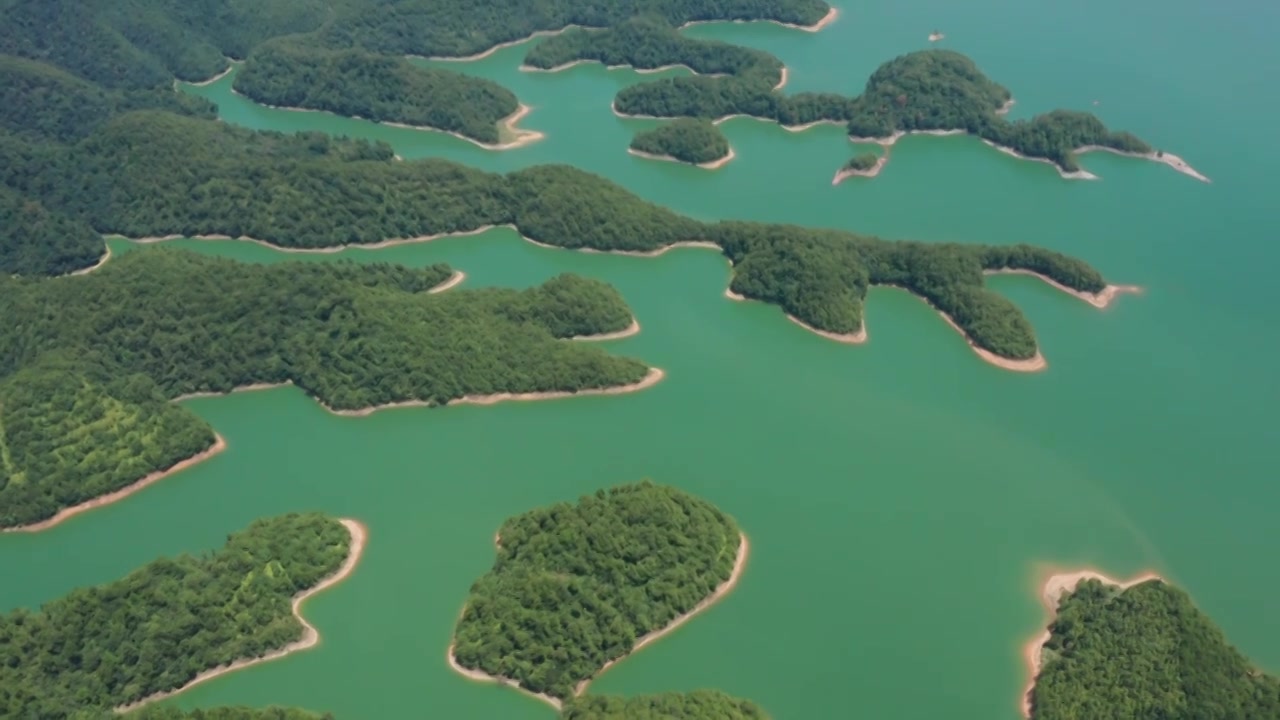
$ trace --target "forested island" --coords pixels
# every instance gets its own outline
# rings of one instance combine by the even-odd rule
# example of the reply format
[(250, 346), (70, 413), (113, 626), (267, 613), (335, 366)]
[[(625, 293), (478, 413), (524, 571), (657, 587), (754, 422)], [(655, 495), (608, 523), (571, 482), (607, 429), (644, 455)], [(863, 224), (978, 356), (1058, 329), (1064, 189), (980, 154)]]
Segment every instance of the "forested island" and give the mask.
[(0, 327), (0, 527), (24, 525), (51, 517), (61, 509), (119, 489), (210, 447), (216, 439), (206, 423), (167, 400), (191, 393), (226, 392), (243, 385), (293, 383), (334, 411), (355, 411), (392, 403), (440, 404), (507, 393), (571, 393), (633, 386), (654, 376), (644, 363), (563, 339), (624, 330), (633, 322), (631, 312), (615, 289), (599, 281), (565, 274), (529, 290), (489, 289), (428, 293), (452, 275), (443, 264), (416, 270), (388, 264), (318, 263), (249, 264), (164, 248), (132, 250), (85, 277), (66, 279), (0, 278), (0, 316), (25, 320)]
[(149, 111), (120, 114), (90, 136), (73, 144), (0, 142), (0, 170), (11, 189), (42, 204), (49, 212), (130, 237), (222, 235), (254, 238), (286, 248), (322, 248), (476, 230), (491, 225), (512, 224), (527, 238), (550, 246), (650, 253), (689, 240), (716, 243), (735, 266), (731, 290), (749, 298), (772, 302), (811, 327), (835, 333), (857, 333), (867, 284), (899, 285), (926, 299), (951, 320), (977, 348), (1014, 361), (1037, 357), (1036, 341), (1029, 322), (1012, 302), (984, 287), (983, 270), (1020, 269), (1040, 274), (1080, 293), (1098, 293), (1108, 287), (1098, 272), (1079, 260), (1023, 244), (1009, 247), (888, 241), (848, 232), (743, 222), (702, 223), (643, 200), (607, 179), (564, 165), (535, 166), (500, 176), (439, 159), (396, 162), (388, 145), (330, 138), (320, 133), (285, 134), (251, 131), (201, 119)]
[(768, 720), (768, 715), (755, 703), (735, 698), (719, 691), (697, 690), (693, 692), (635, 696), (626, 698), (611, 696), (586, 696), (571, 699), (564, 705), (561, 716), (565, 720)]
[(499, 123), (520, 110), (516, 96), (495, 82), (450, 71), (416, 67), (403, 58), (376, 54), (357, 49), (329, 50), (313, 47), (295, 39), (268, 42), (255, 49), (235, 76), (234, 89), (258, 103), (281, 107), (329, 111), (344, 116), (441, 130), (492, 145), (506, 140), (499, 131)]
[(642, 156), (679, 161), (712, 169), (719, 167), (732, 158), (732, 151), (725, 136), (710, 121), (682, 118), (636, 135), (630, 145), (631, 151)]
[(881, 157), (871, 152), (864, 152), (851, 157), (837, 173), (831, 184), (836, 185), (849, 177), (857, 176), (872, 177), (876, 176), (888, 160), (888, 148)]
[(1131, 720), (1135, 718), (1236, 718), (1245, 719), (1280, 718), (1280, 680), (1256, 669), (1227, 641), (1223, 633), (1182, 591), (1156, 578), (1124, 587), (1092, 577), (1080, 580), (1062, 596), (1040, 652), (1041, 668), (1030, 693), (1028, 709), (1031, 720)]
[[(474, 583), (456, 628), (449, 660), (460, 668), (514, 681), (524, 690), (558, 701), (581, 694), (591, 679), (663, 630), (728, 590), (745, 562), (746, 540), (732, 519), (707, 502), (677, 490), (647, 482), (601, 490), (573, 504), (561, 503), (511, 518), (502, 525), (496, 537), (498, 557), (492, 570)], [(601, 704), (590, 700), (585, 708), (601, 708)]]
[[(304, 637), (304, 626), (293, 613), (293, 598), (346, 568), (353, 549), (353, 535), (338, 520), (316, 514), (292, 514), (253, 522), (247, 529), (229, 536), (224, 549), (211, 553), (157, 560), (115, 582), (75, 591), (34, 611), (19, 609), (0, 616), (0, 717), (61, 718), (78, 711), (88, 718), (185, 685), (202, 672), (278, 650)], [(206, 716), (210, 720), (249, 718), (295, 720), (298, 715), (245, 714), (229, 710)], [(167, 719), (163, 711), (141, 717)]]

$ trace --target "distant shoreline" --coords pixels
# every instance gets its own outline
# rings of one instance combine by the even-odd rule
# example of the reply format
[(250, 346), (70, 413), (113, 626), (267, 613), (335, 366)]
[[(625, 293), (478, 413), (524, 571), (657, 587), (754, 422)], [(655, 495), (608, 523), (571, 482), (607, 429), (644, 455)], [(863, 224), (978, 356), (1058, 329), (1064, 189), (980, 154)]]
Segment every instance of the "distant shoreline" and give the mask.
[(421, 56), (411, 55), (407, 57), (419, 58), (431, 61), (452, 62), (470, 62), (480, 60), (488, 57), (500, 50), (519, 45), (540, 37), (557, 35), (571, 29), (596, 30), (603, 30), (608, 28), (583, 26), (571, 24), (555, 30), (543, 30), (537, 31), (523, 38), (500, 43), (478, 53), (467, 56)]
[[(663, 627), (650, 632), (639, 638), (628, 653), (607, 662), (590, 677), (579, 682), (574, 688), (574, 698), (583, 695), (591, 683), (610, 668), (677, 629), (686, 622), (724, 598), (739, 582), (745, 568), (750, 549), (750, 543), (745, 533), (740, 532), (737, 553), (731, 575), (716, 587), (713, 592), (688, 611), (675, 618)], [(513, 688), (547, 703), (558, 710), (562, 709), (563, 701), (543, 693), (535, 693), (522, 687), (515, 680), (463, 667), (457, 660), (454, 653), (455, 643), (451, 642), (447, 651), (447, 659), (451, 668), (468, 679), (482, 682), (499, 683)], [(499, 544), (500, 538), (495, 534), (495, 545)]]
[(99, 269), (107, 263), (112, 257), (111, 247), (104, 242), (105, 252), (96, 263), (91, 266), (65, 273), (58, 277), (67, 277), (84, 276)]
[(189, 682), (174, 690), (157, 693), (129, 704), (115, 708), (115, 712), (124, 713), (150, 703), (170, 698), (186, 691), (195, 686), (229, 673), (259, 664), (282, 658), (294, 652), (309, 649), (318, 644), (320, 637), (318, 630), (301, 615), (301, 606), (309, 598), (341, 582), (350, 576), (363, 555), (367, 539), (367, 528), (357, 521), (345, 518), (340, 520), (350, 534), (351, 540), (347, 556), (337, 571), (322, 580), (316, 585), (295, 595), (291, 603), (292, 614), (303, 626), (302, 638), (258, 657), (241, 659), (226, 665), (199, 673)]
[(851, 169), (846, 168), (837, 172), (832, 181), (832, 186), (837, 186), (845, 180), (854, 177), (862, 177), (873, 178), (877, 176), (888, 162), (889, 158), (888, 148), (886, 146), (884, 155), (879, 156), (875, 164), (870, 168), (865, 170)]
[(32, 533), (44, 531), (83, 513), (118, 502), (164, 479), (212, 458), (226, 449), (227, 444), (222, 436), (214, 433), (215, 441), (209, 448), (176, 463), (165, 469), (154, 471), (126, 486), (110, 493), (104, 494), (70, 507), (64, 508), (48, 519), (31, 524), (1, 529), (0, 533)]
[(445, 238), (473, 236), (501, 227), (516, 229), (514, 225), (509, 224), (499, 225), (489, 224), (471, 230), (442, 232), (429, 235), (406, 238), (395, 238), (367, 244), (345, 244), (312, 248), (297, 248), (280, 246), (267, 241), (247, 236), (233, 237), (222, 234), (197, 234), (193, 235), (173, 234), (162, 236), (149, 236), (138, 238), (132, 238), (121, 235), (109, 235), (105, 237), (123, 240), (137, 244), (152, 244), (184, 239), (204, 241), (233, 241), (254, 243), (275, 251), (287, 253), (312, 254), (329, 254), (338, 253), (351, 249), (377, 250), (400, 245), (423, 243)]
[(709, 170), (716, 170), (723, 166), (735, 158), (737, 153), (730, 146), (728, 154), (718, 160), (701, 163), (690, 163), (668, 155), (654, 154), (636, 150), (632, 148), (628, 148), (627, 152), (631, 155), (645, 159), (670, 162), (686, 165)]
[[(785, 125), (777, 120), (759, 117), (742, 113), (734, 113), (710, 120), (713, 125), (719, 125), (736, 118), (745, 118), (761, 122), (772, 123), (790, 132), (801, 132), (820, 125), (833, 125), (842, 126), (847, 124), (843, 121), (829, 120), (819, 120), (799, 125)], [(611, 104), (611, 111), (616, 117), (625, 119), (664, 120), (674, 120), (681, 119), (681, 116), (662, 116), (631, 114), (621, 112), (616, 106), (616, 98)]]
[(558, 73), (580, 65), (591, 64), (600, 64), (607, 70), (631, 70), (638, 74), (649, 74), (662, 72), (674, 69), (683, 68), (695, 75), (701, 75), (705, 77), (728, 77), (728, 73), (701, 73), (688, 65), (683, 63), (668, 64), (652, 68), (639, 68), (629, 64), (607, 65), (601, 61), (593, 59), (584, 58), (575, 60), (549, 68), (544, 68), (523, 64), (518, 67), (519, 72), (536, 73)]
[(590, 342), (608, 341), (626, 338), (639, 334), (641, 327), (637, 319), (633, 317), (630, 325), (625, 329), (618, 331), (590, 335), (572, 336), (570, 340)]
[[(791, 322), (811, 332), (827, 339), (846, 344), (862, 344), (868, 340), (868, 334), (864, 320), (862, 327), (855, 333), (838, 333), (821, 330), (808, 324), (792, 315), (784, 312), (785, 317)], [(739, 294), (726, 287), (723, 296), (735, 302), (746, 302), (753, 300)]]
[(458, 285), (464, 281), (466, 277), (466, 273), (462, 271), (455, 271), (453, 275), (446, 281), (428, 290), (428, 294), (436, 294), (444, 292)]
[[(1040, 595), (1042, 603), (1049, 612), (1051, 622), (1063, 595), (1074, 590), (1083, 580), (1096, 579), (1107, 585), (1118, 587), (1122, 590), (1150, 580), (1164, 580), (1161, 576), (1148, 571), (1126, 581), (1119, 581), (1092, 569), (1080, 571), (1054, 574), (1047, 578), (1041, 589)], [(1024, 718), (1031, 719), (1031, 696), (1041, 668), (1043, 646), (1052, 636), (1051, 631), (1047, 628), (1024, 646), (1023, 654), (1030, 676), (1021, 697), (1021, 711)]]
[(236, 64), (235, 61), (229, 61), (227, 68), (213, 76), (205, 80), (192, 82), (180, 81), (192, 86), (207, 86), (216, 82), (222, 79), (231, 73), (234, 69)]
[(1142, 294), (1142, 287), (1131, 285), (1106, 285), (1104, 289), (1097, 293), (1089, 293), (1071, 288), (1060, 283), (1048, 276), (1031, 270), (1011, 268), (983, 270), (983, 275), (1019, 275), (1035, 277), (1055, 288), (1072, 296), (1085, 301), (1099, 309), (1105, 309), (1122, 294)]
[(686, 22), (676, 29), (682, 29), (703, 24), (729, 23), (734, 24), (745, 24), (759, 22), (777, 25), (777, 26), (809, 32), (818, 32), (832, 23), (838, 18), (839, 12), (837, 8), (831, 7), (824, 17), (812, 25), (805, 26), (768, 19), (748, 20), (735, 19), (731, 20), (702, 20)]
[(368, 122), (385, 126), (422, 132), (430, 132), (448, 135), (467, 142), (487, 150), (500, 151), (515, 149), (544, 139), (546, 135), (540, 131), (515, 128), (517, 123), (531, 112), (533, 108), (521, 102), (516, 111), (495, 124), (516, 138), (510, 141), (497, 143), (487, 143), (451, 130), (429, 126), (414, 125), (393, 121), (381, 121), (363, 117), (358, 115), (350, 116), (323, 109), (273, 105), (261, 102), (241, 93), (233, 88), (231, 92), (263, 108), (289, 112), (322, 113), (335, 117)]
[(679, 241), (651, 251), (609, 250), (600, 250), (592, 248), (570, 248), (543, 243), (521, 234), (522, 238), (527, 242), (544, 249), (574, 251), (589, 254), (598, 254), (637, 257), (654, 258), (673, 250), (684, 248), (708, 249), (723, 253), (723, 249), (718, 245), (709, 241)]

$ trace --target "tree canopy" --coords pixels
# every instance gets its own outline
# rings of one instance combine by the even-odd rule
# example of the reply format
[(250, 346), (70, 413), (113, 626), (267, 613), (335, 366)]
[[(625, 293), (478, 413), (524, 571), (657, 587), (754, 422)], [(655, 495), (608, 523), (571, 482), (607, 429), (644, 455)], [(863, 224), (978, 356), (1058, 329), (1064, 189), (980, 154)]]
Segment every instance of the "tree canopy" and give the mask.
[(683, 118), (637, 134), (630, 144), (631, 149), (655, 155), (670, 157), (683, 162), (694, 164), (709, 163), (726, 157), (730, 151), (728, 141), (718, 128), (709, 121)]
[[(0, 616), (0, 716), (16, 718), (63, 718), (75, 711), (86, 713), (106, 711), (184, 685), (201, 672), (244, 658), (255, 658), (303, 637), (303, 627), (291, 611), (291, 597), (336, 572), (348, 555), (351, 535), (337, 520), (316, 514), (291, 514), (253, 522), (246, 530), (230, 535), (224, 548), (213, 553), (156, 560), (122, 579), (101, 586), (79, 589), (34, 611), (19, 609)], [(232, 713), (208, 716), (206, 720), (251, 717)], [(267, 715), (263, 720), (295, 720), (296, 715)]]
[(639, 638), (664, 626), (699, 603), (730, 577), (741, 541), (736, 522), (710, 504), (671, 487), (645, 482), (620, 486), (580, 498), (577, 504), (561, 503), (511, 518), (501, 526), (494, 568), (475, 582), (455, 631), (454, 657), (462, 666), (518, 681), (523, 688), (561, 698), (570, 698), (579, 682), (589, 679), (608, 662), (627, 655)]
[(376, 54), (360, 49), (324, 50), (296, 40), (266, 42), (253, 51), (235, 76), (234, 89), (257, 102), (275, 106), (322, 110), (350, 117), (360, 117), (378, 122), (391, 122), (454, 132), (487, 144), (500, 141), (498, 122), (518, 111), (517, 96), (495, 82), (450, 71), (417, 67), (404, 58)]
[(738, 699), (716, 690), (697, 690), (684, 693), (674, 692), (630, 697), (602, 696), (589, 695), (568, 700), (562, 710), (562, 720), (767, 720), (768, 716), (760, 707), (750, 701)]
[(1033, 720), (1247, 720), (1280, 717), (1280, 680), (1254, 669), (1240, 653), (1228, 643), (1222, 631), (1194, 605), (1186, 593), (1156, 579), (1120, 591), (1097, 580), (1086, 580), (1062, 600), (1042, 651), (1043, 664), (1031, 695)]

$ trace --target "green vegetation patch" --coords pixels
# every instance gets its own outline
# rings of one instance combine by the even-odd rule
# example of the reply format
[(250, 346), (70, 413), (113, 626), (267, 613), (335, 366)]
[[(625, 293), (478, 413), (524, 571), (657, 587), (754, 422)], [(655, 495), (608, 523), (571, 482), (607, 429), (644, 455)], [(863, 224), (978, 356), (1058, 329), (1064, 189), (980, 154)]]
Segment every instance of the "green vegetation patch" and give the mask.
[(1240, 653), (1229, 645), (1222, 631), (1193, 604), (1186, 593), (1156, 579), (1120, 591), (1097, 580), (1086, 580), (1062, 600), (1043, 651), (1045, 660), (1031, 695), (1033, 720), (1131, 720), (1135, 718), (1166, 718), (1173, 719), (1230, 718), (1249, 719), (1280, 718), (1280, 680), (1254, 669)]
[(216, 438), (208, 424), (183, 408), (170, 404), (149, 377), (139, 374), (112, 375), (67, 362), (43, 361), (0, 380), (0, 527), (20, 526), (49, 518), (62, 509), (123, 488), (155, 470), (167, 468), (210, 447)]
[(645, 482), (613, 488), (580, 498), (577, 504), (561, 503), (517, 516), (503, 523), (494, 568), (475, 583), (455, 631), (454, 654), (461, 666), (516, 680), (526, 689), (568, 699), (579, 682), (590, 679), (608, 662), (627, 655), (641, 636), (662, 628), (706, 598), (731, 575), (741, 541), (737, 523), (710, 504), (675, 489)]
[(105, 247), (102, 237), (86, 222), (47, 209), (37, 200), (27, 198), (0, 184), (0, 274), (61, 275), (92, 266), (103, 256)]
[(62, 718), (74, 711), (106, 711), (186, 684), (199, 673), (239, 659), (257, 657), (303, 637), (303, 626), (291, 612), (291, 598), (337, 571), (349, 553), (350, 534), (338, 521), (318, 514), (293, 514), (254, 522), (245, 530), (230, 536), (224, 549), (208, 554), (157, 560), (120, 580), (100, 586), (77, 590), (32, 612), (22, 608), (0, 616), (0, 717)]
[(451, 71), (416, 67), (404, 58), (380, 55), (356, 49), (334, 51), (315, 48), (300, 40), (269, 42), (254, 50), (234, 79), (235, 90), (258, 102), (276, 106), (329, 111), (344, 116), (439, 129), (491, 144), (500, 142), (498, 123), (518, 110), (517, 96), (497, 83)]
[(561, 717), (565, 720), (766, 720), (769, 716), (753, 702), (732, 697), (720, 691), (708, 690), (696, 690), (683, 693), (673, 692), (624, 698), (613, 696), (586, 696), (572, 699), (565, 703)]
[(708, 120), (682, 118), (636, 135), (630, 145), (631, 149), (648, 154), (669, 157), (686, 163), (697, 164), (709, 163), (725, 158), (730, 152), (729, 143), (721, 131)]
[(879, 161), (879, 156), (871, 152), (865, 152), (856, 155), (850, 158), (843, 167), (844, 170), (859, 172), (865, 172), (870, 170), (876, 166)]

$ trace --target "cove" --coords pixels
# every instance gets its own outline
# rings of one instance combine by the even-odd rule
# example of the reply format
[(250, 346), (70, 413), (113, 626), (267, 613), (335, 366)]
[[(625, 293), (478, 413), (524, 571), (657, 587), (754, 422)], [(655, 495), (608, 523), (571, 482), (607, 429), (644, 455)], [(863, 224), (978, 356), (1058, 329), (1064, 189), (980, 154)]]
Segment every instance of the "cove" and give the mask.
[[(1058, 106), (1095, 110), (1107, 121), (1174, 149), (1215, 180), (1207, 186), (1153, 164), (1094, 154), (1082, 162), (1103, 181), (1069, 184), (1047, 166), (1007, 159), (969, 138), (904, 138), (880, 177), (830, 186), (831, 175), (852, 151), (839, 126), (794, 133), (748, 119), (722, 126), (739, 157), (715, 173), (631, 158), (625, 151), (633, 133), (657, 123), (614, 119), (607, 104), (621, 85), (653, 77), (588, 65), (549, 75), (518, 72), (521, 47), (453, 68), (497, 79), (535, 108), (522, 125), (548, 134), (540, 143), (498, 154), (438, 134), (262, 109), (229, 94), (229, 78), (192, 91), (217, 99), (228, 122), (283, 130), (311, 128), (390, 141), (404, 157), (445, 156), (494, 171), (562, 161), (608, 176), (649, 199), (702, 219), (733, 218), (802, 223), (934, 241), (1034, 242), (1085, 258), (1112, 280), (1146, 288), (1102, 312), (1026, 277), (991, 281), (1026, 310), (1053, 365), (1038, 376), (1007, 374), (981, 363), (926, 305), (902, 293), (874, 287), (868, 296), (869, 343), (847, 347), (810, 335), (769, 306), (723, 299), (728, 270), (716, 254), (678, 250), (650, 260), (539, 249), (503, 232), (378, 250), (301, 257), (234, 242), (175, 242), (245, 260), (448, 262), (468, 274), (464, 287), (529, 286), (568, 270), (618, 285), (644, 329), (614, 347), (669, 372), (662, 384), (635, 395), (501, 406), (394, 410), (364, 418), (333, 418), (294, 388), (189, 401), (229, 442), (223, 454), (115, 505), (88, 513), (43, 534), (0, 536), (0, 606), (32, 606), (79, 586), (113, 579), (160, 555), (211, 549), (257, 516), (316, 509), (365, 522), (372, 539), (357, 574), (306, 606), (323, 639), (313, 650), (207, 683), (172, 701), (184, 706), (294, 704), (355, 718), (414, 714), (426, 696), (440, 717), (551, 718), (550, 710), (512, 692), (468, 683), (450, 672), (442, 656), (470, 582), (492, 563), (492, 533), (507, 516), (614, 483), (650, 477), (707, 498), (735, 516), (752, 538), (751, 568), (733, 594), (674, 633), (610, 670), (591, 689), (630, 694), (711, 687), (756, 700), (778, 719), (816, 717), (845, 702), (867, 717), (1015, 718), (1025, 679), (1020, 648), (1042, 628), (1039, 582), (1050, 570), (1094, 566), (1122, 578), (1150, 568), (1187, 589), (1244, 652), (1266, 669), (1280, 668), (1280, 624), (1271, 610), (1280, 579), (1265, 570), (1280, 544), (1270, 512), (1280, 495), (1273, 482), (1276, 327), (1268, 273), (1277, 260), (1267, 189), (1280, 154), (1265, 125), (1235, 118), (1268, 117), (1280, 100), (1261, 76), (1280, 56), (1260, 30), (1277, 10), (1251, 7), (1248, 18), (1215, 15), (1184, 0), (1160, 7), (1146, 2), (1064, 8), (953, 7), (933, 0), (905, 7), (885, 2), (842, 6), (842, 19), (816, 35), (767, 26), (700, 25), (689, 32), (770, 50), (791, 68), (787, 89), (852, 91), (885, 58), (923, 46), (932, 27), (1018, 94), (1015, 117)], [(1226, 67), (1254, 82), (1243, 98), (1218, 80)]]

